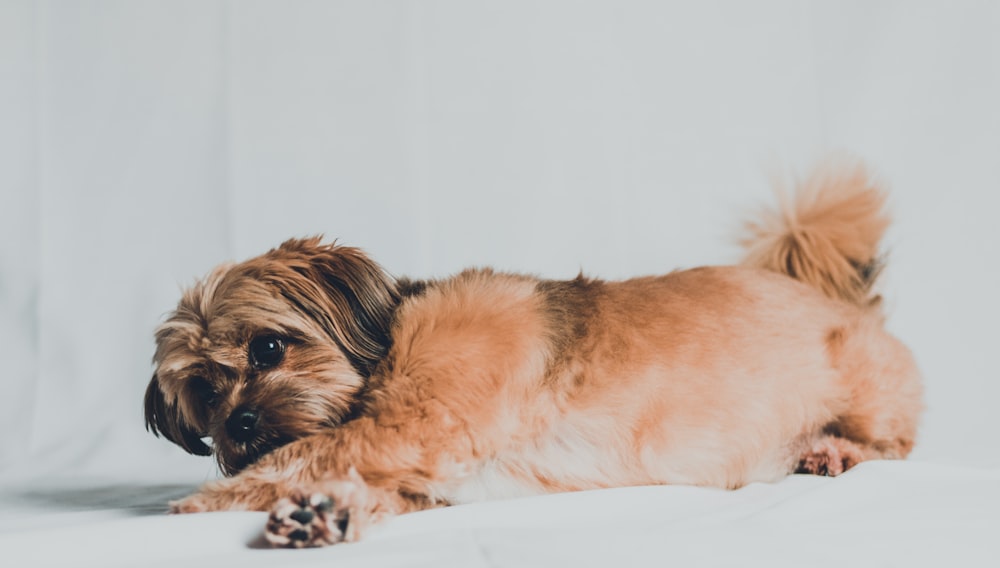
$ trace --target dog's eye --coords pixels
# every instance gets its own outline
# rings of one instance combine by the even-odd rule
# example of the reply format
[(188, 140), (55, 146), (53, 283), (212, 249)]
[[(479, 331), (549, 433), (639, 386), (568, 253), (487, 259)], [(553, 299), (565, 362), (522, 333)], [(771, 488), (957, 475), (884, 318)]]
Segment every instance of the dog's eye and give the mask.
[(211, 408), (217, 405), (219, 401), (219, 395), (207, 380), (199, 376), (190, 378), (190, 387), (195, 394), (207, 407)]
[(285, 343), (281, 338), (270, 335), (258, 337), (252, 340), (249, 345), (249, 361), (252, 366), (258, 369), (265, 369), (275, 367), (282, 361), (285, 349)]

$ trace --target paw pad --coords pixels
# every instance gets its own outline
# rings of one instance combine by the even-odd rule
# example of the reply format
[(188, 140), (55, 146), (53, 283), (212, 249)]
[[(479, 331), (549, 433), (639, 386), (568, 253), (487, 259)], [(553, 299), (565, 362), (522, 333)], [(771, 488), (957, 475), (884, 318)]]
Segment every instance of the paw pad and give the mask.
[(844, 439), (833, 437), (828, 437), (817, 442), (806, 454), (801, 457), (795, 472), (831, 477), (840, 475), (864, 459), (860, 450), (852, 443)]
[(313, 547), (334, 544), (343, 540), (346, 533), (349, 517), (347, 510), (337, 510), (331, 497), (318, 493), (307, 497), (293, 498), (286, 498), (279, 501), (269, 517), (265, 537), (273, 546), (294, 548)]

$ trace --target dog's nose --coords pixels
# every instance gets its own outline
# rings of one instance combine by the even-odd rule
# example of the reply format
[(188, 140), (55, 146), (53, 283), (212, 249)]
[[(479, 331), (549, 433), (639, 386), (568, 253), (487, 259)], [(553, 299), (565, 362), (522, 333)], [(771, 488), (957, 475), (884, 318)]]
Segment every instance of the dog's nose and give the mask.
[(256, 410), (246, 407), (239, 407), (232, 412), (226, 422), (226, 430), (228, 435), (236, 442), (247, 442), (254, 438), (256, 434), (259, 416)]

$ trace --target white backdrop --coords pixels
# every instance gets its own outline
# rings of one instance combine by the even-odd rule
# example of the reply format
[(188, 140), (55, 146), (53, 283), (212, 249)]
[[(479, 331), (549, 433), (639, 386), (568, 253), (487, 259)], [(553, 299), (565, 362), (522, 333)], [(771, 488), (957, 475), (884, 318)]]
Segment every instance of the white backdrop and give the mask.
[(109, 474), (147, 477), (210, 476), (211, 460), (191, 457), (143, 432), (141, 398), (151, 371), (152, 330), (178, 298), (180, 289), (220, 261), (252, 256), (290, 237), (320, 233), (366, 249), (395, 274), (440, 277), (472, 263), (565, 278), (579, 271), (614, 278), (737, 259), (734, 236), (743, 216), (769, 198), (769, 178), (803, 171), (829, 151), (845, 150), (868, 160), (891, 186), (895, 223), (889, 235), (890, 264), (884, 284), (893, 330), (913, 348), (926, 374), (928, 409), (916, 460), (995, 464), (1000, 392), (997, 357), (1000, 140), (1000, 5), (992, 2), (837, 1), (673, 2), (512, 1), (338, 2), (181, 1), (177, 2), (0, 0), (0, 432), (0, 477), (24, 474)]

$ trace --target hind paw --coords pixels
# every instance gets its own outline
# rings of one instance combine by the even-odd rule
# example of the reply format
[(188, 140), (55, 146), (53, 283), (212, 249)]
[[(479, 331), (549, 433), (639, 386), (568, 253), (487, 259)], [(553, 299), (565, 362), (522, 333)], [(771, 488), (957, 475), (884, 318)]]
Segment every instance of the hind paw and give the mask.
[(827, 436), (817, 441), (800, 459), (794, 473), (801, 473), (825, 476), (837, 476), (864, 460), (864, 455), (862, 449), (854, 443), (846, 439), (833, 436)]

